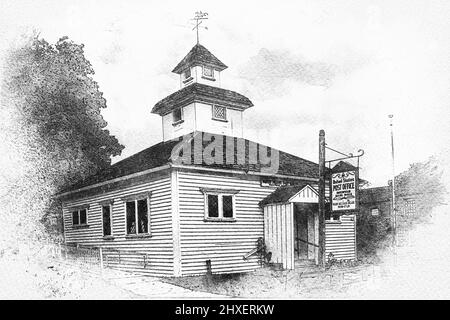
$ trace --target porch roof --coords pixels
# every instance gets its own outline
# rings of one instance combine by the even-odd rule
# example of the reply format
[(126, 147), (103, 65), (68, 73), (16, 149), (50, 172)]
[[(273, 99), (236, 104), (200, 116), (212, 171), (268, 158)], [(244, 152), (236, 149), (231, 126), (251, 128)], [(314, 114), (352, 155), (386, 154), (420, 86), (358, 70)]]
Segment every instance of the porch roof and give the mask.
[(287, 203), (293, 197), (303, 189), (308, 186), (316, 192), (318, 192), (308, 183), (301, 183), (301, 184), (286, 186), (282, 186), (278, 188), (273, 192), (270, 194), (259, 203), (260, 207), (262, 207), (268, 204), (279, 203)]

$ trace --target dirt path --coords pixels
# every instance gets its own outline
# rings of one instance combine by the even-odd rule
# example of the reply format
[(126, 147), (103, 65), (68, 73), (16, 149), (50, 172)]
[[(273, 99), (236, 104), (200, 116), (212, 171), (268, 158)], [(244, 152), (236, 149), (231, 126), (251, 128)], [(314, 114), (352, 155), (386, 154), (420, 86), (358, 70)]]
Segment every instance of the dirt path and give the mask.
[(109, 283), (120, 288), (128, 292), (133, 296), (129, 298), (148, 299), (183, 298), (192, 298), (196, 299), (207, 298), (225, 298), (226, 296), (217, 295), (212, 293), (195, 291), (177, 286), (172, 284), (166, 283), (155, 277), (136, 275), (127, 272), (111, 270), (106, 269), (104, 272), (103, 278)]

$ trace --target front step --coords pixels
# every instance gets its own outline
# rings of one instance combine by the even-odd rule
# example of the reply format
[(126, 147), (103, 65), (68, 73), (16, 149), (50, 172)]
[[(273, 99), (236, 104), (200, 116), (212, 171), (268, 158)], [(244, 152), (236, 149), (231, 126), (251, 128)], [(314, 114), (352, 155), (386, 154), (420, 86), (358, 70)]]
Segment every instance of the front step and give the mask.
[(314, 259), (298, 259), (296, 260), (295, 260), (294, 264), (296, 268), (299, 267), (312, 267), (316, 266), (315, 261)]
[(283, 270), (283, 266), (282, 263), (269, 263), (269, 266), (271, 270), (277, 270), (275, 271)]

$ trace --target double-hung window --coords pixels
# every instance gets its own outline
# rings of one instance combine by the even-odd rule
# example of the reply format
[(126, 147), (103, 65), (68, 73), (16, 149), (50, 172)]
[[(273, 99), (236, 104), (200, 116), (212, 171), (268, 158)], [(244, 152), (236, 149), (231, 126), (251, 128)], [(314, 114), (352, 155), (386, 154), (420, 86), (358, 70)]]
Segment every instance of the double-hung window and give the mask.
[(72, 209), (72, 223), (74, 227), (86, 226), (88, 225), (87, 223), (88, 207), (82, 207), (84, 208), (80, 208)]
[(150, 235), (150, 218), (149, 210), (150, 194), (146, 193), (123, 199), (125, 203), (126, 217), (126, 231), (127, 235)]
[(232, 189), (223, 189), (201, 188), (201, 192), (204, 194), (205, 202), (205, 220), (209, 221), (210, 220), (226, 221), (235, 220), (236, 215), (235, 208), (235, 195), (240, 191)]

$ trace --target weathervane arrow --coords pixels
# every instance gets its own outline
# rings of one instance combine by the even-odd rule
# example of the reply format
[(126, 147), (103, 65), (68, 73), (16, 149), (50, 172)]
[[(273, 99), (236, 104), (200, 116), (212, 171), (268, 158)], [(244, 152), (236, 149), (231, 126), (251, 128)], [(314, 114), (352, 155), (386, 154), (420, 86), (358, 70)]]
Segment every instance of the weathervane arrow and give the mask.
[[(194, 28), (191, 30), (196, 30), (197, 42), (198, 45), (199, 43), (199, 28), (203, 21), (201, 20), (205, 20), (208, 19), (208, 13), (206, 12), (199, 11), (195, 12), (195, 16), (192, 20), (196, 20)], [(207, 30), (209, 29), (207, 27), (203, 27)]]

